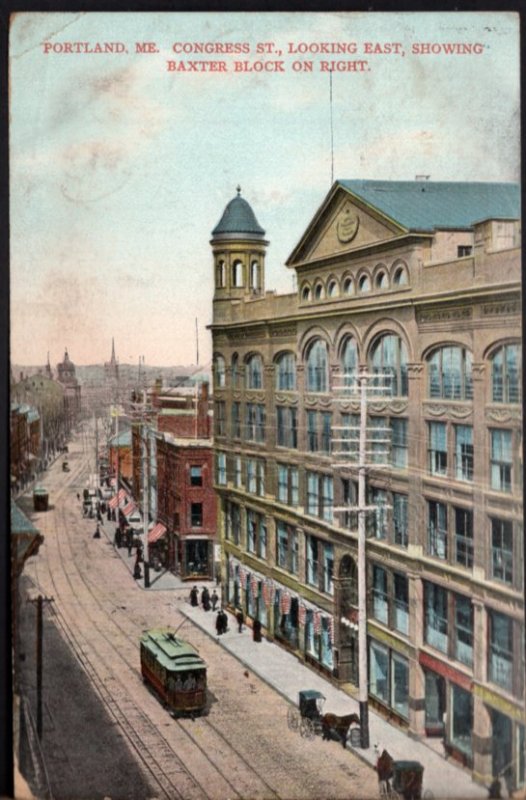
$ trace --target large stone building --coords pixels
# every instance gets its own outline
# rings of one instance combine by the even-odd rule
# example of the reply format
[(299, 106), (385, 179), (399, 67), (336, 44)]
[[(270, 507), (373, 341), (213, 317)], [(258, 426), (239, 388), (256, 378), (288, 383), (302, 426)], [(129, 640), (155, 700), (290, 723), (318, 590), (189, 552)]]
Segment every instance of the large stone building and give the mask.
[(63, 361), (57, 364), (57, 380), (64, 388), (64, 396), (66, 427), (66, 434), (68, 437), (80, 418), (81, 412), (81, 389), (76, 374), (75, 366), (70, 359), (66, 347)]
[[(215, 280), (213, 323), (216, 483), (220, 501), (224, 593), (229, 605), (242, 605), (249, 619), (259, 618), (268, 636), (291, 648), (299, 657), (351, 690), (357, 681), (357, 486), (356, 439), (361, 410), (357, 398), (337, 387), (352, 385), (359, 369), (371, 375), (370, 386), (383, 382), (390, 390), (367, 401), (369, 447), (367, 477), (367, 561), (369, 702), (415, 737), (442, 736), (447, 752), (471, 768), (476, 779), (489, 784), (492, 776), (503, 771), (515, 786), (524, 782), (524, 660), (522, 508), (520, 231), (518, 186), (504, 184), (361, 181), (336, 181), (287, 261), (297, 278), (297, 293), (282, 295), (265, 291), (265, 233), (239, 190), (211, 235)], [(345, 451), (347, 467), (335, 450)], [(389, 445), (389, 467), (382, 466)]]

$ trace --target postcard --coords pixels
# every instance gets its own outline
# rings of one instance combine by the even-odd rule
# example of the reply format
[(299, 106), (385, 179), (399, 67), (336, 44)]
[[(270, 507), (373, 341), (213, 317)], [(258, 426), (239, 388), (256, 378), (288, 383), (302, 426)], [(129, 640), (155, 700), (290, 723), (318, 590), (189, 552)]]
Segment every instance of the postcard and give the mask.
[(10, 459), (15, 796), (77, 800), (84, 798), (293, 799), (525, 797), (524, 592), (522, 510), (519, 17), (512, 12), (50, 12), (13, 14), (10, 24)]

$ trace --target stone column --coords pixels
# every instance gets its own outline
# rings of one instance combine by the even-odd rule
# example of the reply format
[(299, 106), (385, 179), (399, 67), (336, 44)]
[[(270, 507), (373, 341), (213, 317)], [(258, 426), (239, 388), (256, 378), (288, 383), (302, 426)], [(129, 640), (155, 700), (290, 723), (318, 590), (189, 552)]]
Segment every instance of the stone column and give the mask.
[(409, 555), (420, 556), (425, 552), (425, 533), (421, 539), (426, 527), (421, 523), (426, 517), (426, 511), (422, 495), (422, 472), (426, 470), (426, 460), (427, 434), (423, 417), (422, 402), (425, 396), (425, 381), (424, 364), (419, 362), (408, 364), (408, 374), (409, 394), (407, 411), (408, 425), (408, 470), (412, 480), (408, 486), (408, 534), (409, 538), (408, 549)]
[(416, 736), (425, 736), (425, 674), (418, 661), (418, 654), (424, 639), (424, 620), (423, 583), (421, 579), (416, 573), (408, 572), (409, 588), (409, 638), (415, 649), (415, 655), (410, 658), (409, 699), (409, 732)]
[(491, 572), (490, 567), (491, 552), (489, 547), (488, 524), (486, 516), (485, 497), (484, 487), (489, 487), (489, 454), (487, 450), (487, 427), (485, 418), (486, 392), (485, 377), (486, 368), (484, 363), (473, 363), (472, 368), (473, 390), (473, 450), (474, 454), (473, 477), (473, 536), (474, 558), (473, 571), (476, 578), (483, 579)]

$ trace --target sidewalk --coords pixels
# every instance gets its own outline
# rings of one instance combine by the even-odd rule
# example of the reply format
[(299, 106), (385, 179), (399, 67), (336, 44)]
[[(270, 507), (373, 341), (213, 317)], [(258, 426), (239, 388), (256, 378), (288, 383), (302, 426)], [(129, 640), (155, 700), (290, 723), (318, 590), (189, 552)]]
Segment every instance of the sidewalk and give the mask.
[[(251, 629), (245, 626), (241, 635), (233, 615), (229, 614), (229, 631), (218, 638), (215, 628), (216, 613), (204, 611), (201, 606), (191, 607), (188, 595), (192, 584), (169, 572), (156, 573), (150, 570), (150, 591), (186, 590), (185, 598), (179, 598), (178, 609), (189, 619), (250, 670), (281, 694), (284, 699), (298, 707), (298, 692), (303, 689), (316, 689), (326, 697), (323, 711), (340, 715), (359, 712), (358, 702), (346, 693), (306, 666), (291, 653), (264, 638), (260, 643), (253, 642)], [(469, 773), (424, 742), (410, 738), (405, 732), (390, 724), (370, 708), (369, 712), (370, 748), (365, 750), (353, 747), (353, 753), (374, 768), (377, 756), (375, 746), (381, 751), (386, 748), (394, 760), (418, 760), (424, 767), (423, 783), (425, 792), (431, 792), (435, 800), (469, 800), (473, 798), (488, 798), (488, 789), (473, 782)], [(115, 548), (132, 574), (136, 555), (128, 556), (127, 548)], [(115, 523), (104, 521), (102, 528), (108, 539), (112, 542)], [(206, 585), (211, 592), (214, 587), (220, 596), (221, 590), (211, 581), (198, 583), (199, 590)], [(143, 589), (144, 582), (142, 578), (136, 582)], [(436, 739), (431, 744), (437, 746)]]
[[(297, 707), (298, 703), (298, 692), (303, 689), (315, 689), (321, 691), (326, 698), (324, 711), (343, 715), (359, 711), (358, 702), (304, 665), (293, 655), (281, 647), (264, 639), (259, 643), (253, 642), (251, 629), (245, 627), (240, 635), (234, 616), (229, 613), (229, 631), (218, 638), (215, 631), (215, 613), (204, 611), (201, 606), (194, 607), (186, 600), (179, 605), (179, 610), (248, 668)], [(381, 752), (385, 747), (395, 760), (418, 760), (424, 767), (423, 784), (425, 793), (430, 791), (436, 800), (467, 800), (471, 798), (488, 798), (487, 789), (473, 782), (470, 775), (459, 766), (441, 756), (424, 743), (414, 740), (369, 709), (370, 746), (369, 750), (353, 749), (354, 754), (374, 767), (376, 761), (375, 744)]]

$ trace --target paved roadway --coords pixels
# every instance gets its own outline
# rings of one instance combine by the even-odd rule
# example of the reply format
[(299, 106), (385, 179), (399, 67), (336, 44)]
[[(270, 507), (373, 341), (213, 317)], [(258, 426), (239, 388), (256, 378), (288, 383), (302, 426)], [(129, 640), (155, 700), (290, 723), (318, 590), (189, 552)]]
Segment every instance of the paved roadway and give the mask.
[[(286, 718), (288, 704), (281, 694), (253, 673), (247, 679), (245, 666), (181, 612), (188, 587), (145, 592), (132, 578), (126, 564), (106, 538), (93, 539), (94, 521), (82, 518), (77, 496), (86, 484), (94, 443), (83, 436), (70, 446), (70, 473), (62, 473), (60, 459), (48, 472), (43, 483), (50, 491), (51, 510), (30, 516), (46, 538), (38, 556), (26, 563), (26, 579), (31, 597), (41, 593), (55, 600), (45, 608), (44, 681), (45, 693), (43, 746), (53, 797), (57, 800), (137, 799), (196, 800), (329, 800), (378, 797), (376, 773), (349, 751), (318, 737), (309, 742), (288, 728)], [(194, 721), (173, 719), (143, 685), (140, 674), (138, 639), (142, 629), (165, 624), (182, 627), (183, 635), (197, 647), (209, 666), (210, 713)], [(24, 604), (22, 648), (27, 655), (26, 684), (34, 704), (34, 679), (29, 671), (34, 640), (34, 605)]]

